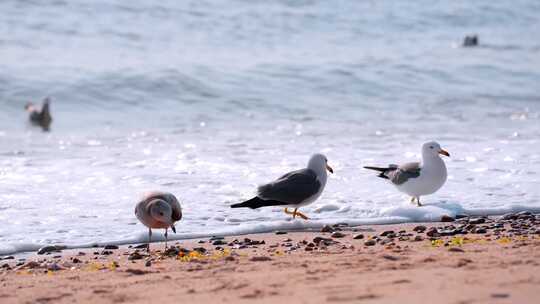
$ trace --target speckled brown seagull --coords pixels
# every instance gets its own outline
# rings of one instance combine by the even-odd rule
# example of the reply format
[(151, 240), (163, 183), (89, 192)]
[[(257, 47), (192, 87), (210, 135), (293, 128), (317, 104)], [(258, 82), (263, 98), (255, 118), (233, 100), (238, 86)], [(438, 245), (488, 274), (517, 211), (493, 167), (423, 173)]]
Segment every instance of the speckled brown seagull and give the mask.
[(150, 245), (152, 233), (152, 228), (157, 229), (165, 229), (165, 248), (167, 248), (168, 229), (171, 228), (176, 234), (176, 230), (174, 224), (182, 218), (182, 214), (181, 207), (177, 199), (173, 194), (165, 192), (156, 192), (150, 192), (144, 195), (140, 202), (135, 206), (135, 214), (139, 221), (147, 227), (149, 228), (148, 246), (146, 250), (150, 251)]

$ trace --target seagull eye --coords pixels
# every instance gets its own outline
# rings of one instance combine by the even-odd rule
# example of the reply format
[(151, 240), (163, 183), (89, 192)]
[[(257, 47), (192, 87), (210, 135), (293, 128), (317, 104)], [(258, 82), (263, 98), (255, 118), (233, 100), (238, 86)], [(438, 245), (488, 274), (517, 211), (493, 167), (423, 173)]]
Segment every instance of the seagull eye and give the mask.
[(162, 217), (164, 214), (163, 212), (159, 212), (159, 213)]
[(430, 149), (433, 149), (435, 147), (431, 146), (430, 145)]

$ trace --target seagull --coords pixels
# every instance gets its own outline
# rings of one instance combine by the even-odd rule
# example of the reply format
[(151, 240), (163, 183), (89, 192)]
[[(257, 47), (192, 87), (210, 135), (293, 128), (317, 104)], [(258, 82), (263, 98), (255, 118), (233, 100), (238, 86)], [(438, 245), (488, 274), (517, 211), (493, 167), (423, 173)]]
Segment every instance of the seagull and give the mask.
[(364, 168), (381, 172), (378, 177), (387, 179), (396, 186), (398, 190), (411, 196), (411, 203), (416, 202), (418, 206), (422, 206), (420, 202), (420, 196), (432, 194), (441, 188), (444, 184), (447, 178), (447, 170), (444, 161), (440, 158), (439, 154), (449, 157), (449, 153), (441, 148), (437, 142), (432, 141), (422, 145), (422, 163), (415, 162), (398, 165), (392, 164), (387, 167), (377, 167), (365, 166)]
[(150, 250), (150, 245), (152, 233), (152, 228), (158, 229), (161, 228), (165, 229), (165, 248), (167, 248), (167, 242), (168, 230), (169, 226), (176, 234), (174, 223), (178, 221), (182, 218), (182, 213), (180, 205), (177, 199), (173, 194), (165, 192), (153, 191), (155, 192), (150, 192), (144, 195), (140, 202), (138, 202), (135, 208), (135, 214), (139, 221), (147, 227), (149, 228), (148, 247), (147, 246), (148, 253)]
[[(257, 196), (251, 199), (241, 203), (231, 205), (231, 208), (238, 208), (245, 207), (253, 209), (271, 206), (285, 206), (284, 213), (292, 215), (293, 219), (298, 216), (308, 221), (308, 217), (298, 211), (298, 208), (309, 204), (317, 200), (321, 194), (326, 184), (327, 178), (326, 170), (333, 174), (333, 170), (327, 163), (327, 158), (321, 154), (314, 154), (311, 157), (306, 168), (290, 172), (284, 175), (272, 182), (259, 186)], [(292, 212), (287, 209), (290, 207), (295, 209)]]
[(50, 98), (48, 97), (44, 99), (41, 109), (38, 109), (32, 102), (28, 102), (25, 106), (25, 110), (29, 113), (29, 118), (32, 124), (41, 126), (44, 131), (48, 131), (51, 123), (52, 119), (50, 112)]

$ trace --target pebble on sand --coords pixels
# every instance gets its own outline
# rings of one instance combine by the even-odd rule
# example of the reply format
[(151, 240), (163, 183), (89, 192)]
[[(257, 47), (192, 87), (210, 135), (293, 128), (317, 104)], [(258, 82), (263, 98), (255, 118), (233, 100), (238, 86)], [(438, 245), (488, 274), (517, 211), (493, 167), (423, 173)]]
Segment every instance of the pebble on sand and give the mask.
[(376, 241), (372, 239), (368, 240), (367, 239), (364, 243), (365, 246), (374, 246), (376, 243)]

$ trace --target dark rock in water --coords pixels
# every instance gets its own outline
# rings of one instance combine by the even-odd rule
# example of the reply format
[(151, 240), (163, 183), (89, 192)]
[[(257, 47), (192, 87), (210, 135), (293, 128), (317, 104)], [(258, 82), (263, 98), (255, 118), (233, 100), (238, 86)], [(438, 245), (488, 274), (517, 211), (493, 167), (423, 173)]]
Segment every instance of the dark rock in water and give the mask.
[(331, 235), (332, 238), (342, 238), (346, 236), (346, 235), (340, 232), (336, 231), (337, 232), (333, 232)]
[(263, 261), (268, 261), (273, 260), (270, 257), (266, 256), (255, 256), (251, 258), (250, 257), (250, 261), (258, 261), (256, 262)]
[(447, 251), (454, 252), (464, 252), (464, 250), (458, 247), (452, 247)]
[(485, 223), (485, 219), (483, 218), (472, 218), (474, 219), (470, 219), (469, 222), (471, 224), (481, 224)]
[(357, 234), (353, 236), (353, 239), (363, 239), (364, 237), (364, 235), (362, 234)]
[(504, 220), (513, 220), (517, 219), (518, 216), (516, 214), (512, 213), (506, 213), (508, 214), (504, 214), (501, 218)]
[(390, 234), (394, 234), (396, 233), (392, 230), (387, 230), (389, 231), (385, 231), (380, 234), (380, 236), (384, 236), (382, 237), (386, 236)]
[(77, 258), (73, 258), (72, 261), (72, 263), (77, 264), (83, 262), (81, 260)]
[(462, 45), (462, 46), (467, 47), (473, 47), (478, 45), (479, 44), (479, 40), (477, 35), (467, 35), (464, 39)]
[(109, 255), (113, 254), (113, 252), (108, 250), (103, 250), (101, 253), (101, 255)]
[(436, 237), (440, 236), (438, 232), (437, 228), (433, 227), (431, 227), (426, 233), (427, 236), (432, 237)]
[(5, 256), (1, 258), (0, 259), (1, 260), (7, 260), (14, 259), (14, 257), (12, 256)]
[(132, 247), (135, 249), (146, 249), (148, 245), (146, 244), (140, 244)]
[(224, 240), (224, 237), (218, 236), (212, 236), (210, 239), (210, 241), (220, 240)]
[(332, 227), (328, 225), (325, 225), (321, 228), (321, 232), (326, 232), (331, 233), (329, 232), (334, 232), (334, 228), (332, 228)]
[(364, 243), (365, 246), (372, 246), (376, 245), (376, 241), (373, 239), (369, 239), (371, 240), (366, 240)]
[(2, 268), (7, 269), (7, 270), (11, 269), (10, 265), (8, 263), (4, 263), (1, 267)]
[(424, 239), (422, 236), (418, 235), (416, 235), (414, 239), (414, 241), (418, 241), (416, 242), (420, 241), (423, 241)]
[(313, 247), (309, 247), (309, 246), (305, 248), (305, 251), (313, 251)]
[(107, 245), (103, 248), (106, 250), (114, 250), (119, 249), (119, 247), (115, 245)]
[(222, 245), (226, 245), (227, 243), (225, 241), (221, 240), (216, 240), (212, 242), (212, 245), (217, 246)]
[(453, 222), (456, 220), (452, 217), (447, 215), (443, 215), (442, 217), (441, 215), (441, 220), (439, 221), (444, 222)]
[(285, 231), (276, 231), (275, 234), (278, 235), (283, 235), (288, 233)]
[(466, 214), (458, 214), (454, 217), (457, 219), (464, 219), (470, 217)]
[(414, 231), (418, 233), (423, 233), (427, 228), (427, 227), (423, 225), (419, 225), (415, 227), (414, 226), (413, 231)]
[(152, 263), (149, 259), (147, 262), (146, 260), (145, 267), (149, 267), (153, 264)]
[(60, 251), (66, 249), (67, 247), (63, 245), (50, 245), (42, 247), (37, 251), (38, 256), (39, 255), (40, 255), (56, 251)]

